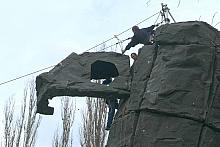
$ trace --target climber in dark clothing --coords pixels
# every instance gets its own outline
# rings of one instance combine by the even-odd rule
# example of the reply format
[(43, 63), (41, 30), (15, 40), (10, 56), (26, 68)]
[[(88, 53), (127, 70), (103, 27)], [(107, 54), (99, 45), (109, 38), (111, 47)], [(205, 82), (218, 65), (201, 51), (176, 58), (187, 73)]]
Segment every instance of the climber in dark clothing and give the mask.
[(130, 68), (131, 82), (133, 80), (134, 74), (134, 65), (138, 57), (139, 56), (135, 53), (131, 53), (131, 57), (134, 61), (131, 67)]
[[(108, 113), (108, 117), (107, 122), (106, 130), (110, 130), (111, 125), (115, 114), (115, 109), (118, 109), (118, 100), (115, 98), (107, 98), (106, 101), (107, 104), (109, 109)], [(103, 81), (102, 84), (107, 85), (111, 83), (112, 81), (112, 79), (110, 78), (105, 78), (107, 79)]]
[(157, 25), (153, 25), (147, 28), (143, 28), (141, 29), (140, 30), (138, 26), (134, 26), (133, 25), (132, 30), (134, 34), (132, 38), (131, 39), (131, 40), (126, 47), (125, 50), (122, 51), (122, 54), (124, 54), (126, 50), (128, 50), (132, 47), (136, 46), (138, 44), (142, 44), (147, 45), (151, 44), (150, 39), (151, 35), (153, 35), (155, 31), (152, 29), (156, 28), (154, 27), (159, 25)]
[(107, 85), (111, 83), (112, 81), (112, 79), (110, 78), (106, 78), (102, 83), (102, 84)]

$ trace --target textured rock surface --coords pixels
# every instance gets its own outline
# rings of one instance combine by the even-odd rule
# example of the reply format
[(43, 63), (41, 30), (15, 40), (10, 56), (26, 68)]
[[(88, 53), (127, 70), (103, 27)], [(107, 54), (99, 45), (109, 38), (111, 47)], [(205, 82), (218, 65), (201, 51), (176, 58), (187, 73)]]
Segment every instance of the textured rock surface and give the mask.
[[(139, 50), (138, 59), (133, 65), (133, 78), (129, 77), (129, 64), (128, 57), (112, 53), (85, 53), (85, 55), (72, 55), (63, 61), (68, 63), (66, 68), (57, 67), (48, 73), (40, 75), (37, 79), (38, 101), (38, 109), (46, 111), (41, 105), (49, 98), (59, 95), (72, 95), (76, 94), (81, 96), (86, 95), (103, 97), (109, 95), (121, 98), (121, 104), (110, 131), (107, 147), (218, 147), (220, 144), (220, 46), (220, 32), (204, 22), (182, 22), (161, 26), (156, 31), (156, 44), (145, 46)], [(90, 65), (96, 61), (87, 59), (88, 57), (99, 56), (99, 57), (106, 56), (105, 54), (112, 54), (107, 62), (113, 63), (117, 68), (120, 76), (115, 79), (115, 86), (106, 87), (102, 85), (93, 86), (96, 85), (89, 82), (90, 78)], [(79, 61), (84, 63), (80, 63), (81, 70), (87, 72), (77, 73), (73, 70), (79, 71), (78, 66), (71, 67)], [(64, 89), (69, 89), (68, 84), (69, 79), (72, 83), (76, 83), (71, 90), (62, 91)], [(75, 85), (81, 84), (80, 88)], [(80, 58), (86, 57), (85, 60)], [(132, 79), (130, 83), (129, 79)]]
[[(53, 114), (53, 108), (48, 106), (48, 99), (51, 99), (56, 96), (79, 96), (102, 97), (109, 97), (109, 96), (121, 98), (128, 97), (130, 93), (129, 92), (130, 72), (129, 74), (130, 69), (129, 62), (129, 57), (127, 56), (112, 52), (101, 52), (97, 53), (84, 53), (80, 55), (73, 53), (70, 55), (49, 72), (39, 75), (36, 80), (36, 85), (38, 101), (37, 105), (37, 112), (43, 114)], [(96, 75), (96, 79), (99, 75), (102, 79), (104, 75), (105, 76), (111, 76), (111, 72), (116, 70), (119, 75), (115, 79), (109, 86), (103, 85), (97, 83), (93, 83), (90, 81), (92, 76)], [(107, 67), (111, 70), (106, 72), (99, 70)], [(114, 66), (109, 66), (109, 64), (112, 65)], [(98, 64), (92, 64), (97, 63), (98, 60)]]
[[(137, 60), (134, 65), (134, 76), (131, 85), (131, 93), (129, 98), (119, 110), (109, 135), (108, 147), (113, 147), (117, 146), (124, 147), (209, 147), (218, 147), (220, 143), (220, 87), (219, 83), (220, 77), (220, 33), (215, 29), (203, 22), (184, 22), (162, 26), (156, 30), (156, 45), (145, 46), (139, 50), (139, 55)], [(129, 131), (125, 130), (130, 127)], [(126, 118), (130, 120), (125, 121)]]

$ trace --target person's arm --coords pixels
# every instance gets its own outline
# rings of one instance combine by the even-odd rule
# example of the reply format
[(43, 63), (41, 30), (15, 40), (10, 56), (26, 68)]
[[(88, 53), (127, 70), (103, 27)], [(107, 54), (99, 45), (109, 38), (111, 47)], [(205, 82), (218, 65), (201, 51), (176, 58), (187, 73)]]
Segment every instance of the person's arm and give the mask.
[(138, 44), (138, 43), (135, 38), (135, 36), (133, 36), (132, 39), (125, 48), (125, 50), (123, 50), (122, 54), (126, 51), (130, 49), (132, 47), (133, 47)]
[(147, 31), (152, 31), (155, 27), (155, 25), (153, 25), (149, 27), (148, 26)]

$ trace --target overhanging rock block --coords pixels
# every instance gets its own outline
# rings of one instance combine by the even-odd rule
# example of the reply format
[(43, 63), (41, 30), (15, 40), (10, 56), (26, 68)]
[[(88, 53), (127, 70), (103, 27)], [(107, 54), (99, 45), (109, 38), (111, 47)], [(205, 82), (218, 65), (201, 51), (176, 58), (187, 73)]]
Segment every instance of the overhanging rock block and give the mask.
[[(129, 60), (128, 56), (112, 52), (105, 52), (89, 53), (87, 52), (80, 55), (73, 53), (56, 66), (49, 72), (43, 73), (36, 78), (37, 100), (38, 98), (37, 107), (37, 112), (43, 114), (53, 114), (53, 109), (48, 106), (48, 99), (51, 99), (56, 96), (84, 96), (106, 98), (112, 97), (121, 98), (125, 98), (129, 97), (130, 69)], [(93, 83), (89, 80), (96, 79), (104, 79), (110, 77), (116, 78), (109, 86), (103, 85), (97, 83)]]

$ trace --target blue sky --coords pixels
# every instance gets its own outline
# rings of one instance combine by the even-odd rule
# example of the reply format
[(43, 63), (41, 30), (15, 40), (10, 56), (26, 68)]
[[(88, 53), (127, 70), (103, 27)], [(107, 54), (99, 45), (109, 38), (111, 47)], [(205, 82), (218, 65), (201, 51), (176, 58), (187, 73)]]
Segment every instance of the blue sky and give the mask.
[[(217, 24), (220, 20), (220, 15), (219, 0), (182, 0), (178, 8), (178, 0), (139, 0), (138, 2), (133, 0), (85, 0), (81, 1), (65, 0), (13, 0), (4, 1), (0, 0), (0, 44), (1, 52), (0, 65), (1, 69), (0, 78), (0, 83), (14, 78), (58, 63), (66, 57), (72, 52), (81, 53), (93, 46), (110, 38), (129, 28), (148, 17), (160, 11), (161, 7), (160, 3), (167, 3), (171, 13), (177, 21), (200, 20), (205, 21), (211, 24), (214, 13), (213, 25)], [(52, 137), (55, 130), (60, 121), (59, 107), (55, 105), (55, 113), (53, 116), (43, 116), (42, 123), (38, 133), (37, 147), (46, 147), (51, 146)], [(0, 110), (3, 110), (4, 103), (12, 94), (16, 99), (18, 108), (26, 82), (40, 73), (3, 85), (0, 85)], [(76, 124), (80, 123), (80, 115), (78, 110), (75, 125), (75, 135), (74, 146), (79, 147), (79, 142), (77, 136), (79, 126)], [(141, 24), (140, 27), (146, 27), (152, 25), (156, 19), (155, 17)], [(76, 98), (77, 109), (82, 109), (84, 98)], [(133, 35), (131, 30), (118, 37), (123, 40)], [(137, 52), (138, 46), (125, 53), (128, 55), (132, 52)], [(54, 105), (59, 102), (59, 98), (55, 98), (50, 105)], [(113, 39), (108, 45), (115, 43)], [(220, 24), (216, 26), (220, 31)], [(127, 43), (125, 41), (124, 47)]]

